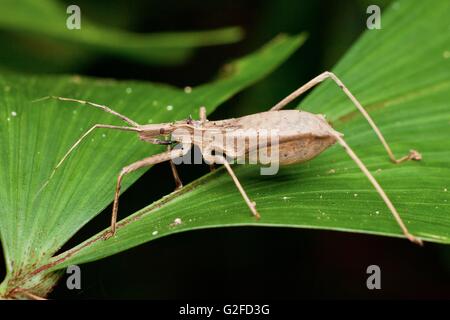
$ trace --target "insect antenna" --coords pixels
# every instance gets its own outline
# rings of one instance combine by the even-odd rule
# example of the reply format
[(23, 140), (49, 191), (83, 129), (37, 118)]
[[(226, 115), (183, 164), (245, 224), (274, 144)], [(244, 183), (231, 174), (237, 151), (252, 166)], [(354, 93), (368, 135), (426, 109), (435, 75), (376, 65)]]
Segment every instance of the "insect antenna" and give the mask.
[(69, 156), (78, 145), (91, 133), (96, 129), (101, 128), (116, 130), (127, 131), (139, 132), (142, 130), (139, 128), (129, 127), (123, 126), (119, 126), (100, 124), (95, 124), (80, 137), (69, 149), (62, 158), (53, 169), (48, 179), (44, 183), (38, 191), (35, 198), (43, 191), (55, 174), (57, 170)]
[(112, 114), (134, 127), (139, 127), (140, 125), (136, 122), (112, 109), (106, 106), (87, 101), (69, 98), (67, 98), (56, 96), (46, 96), (32, 101), (33, 103), (36, 102), (44, 101), (50, 99), (54, 99), (62, 101), (66, 101), (75, 102), (82, 104), (91, 106), (97, 108), (98, 108), (108, 113)]

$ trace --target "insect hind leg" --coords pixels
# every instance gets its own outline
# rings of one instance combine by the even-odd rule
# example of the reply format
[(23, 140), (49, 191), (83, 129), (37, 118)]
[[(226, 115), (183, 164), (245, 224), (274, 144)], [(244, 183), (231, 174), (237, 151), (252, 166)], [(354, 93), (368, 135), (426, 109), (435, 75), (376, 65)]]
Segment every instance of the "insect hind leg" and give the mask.
[(415, 150), (410, 150), (409, 154), (398, 159), (396, 159), (389, 145), (386, 141), (383, 135), (373, 120), (361, 104), (344, 84), (333, 72), (325, 71), (308, 82), (287, 96), (269, 110), (274, 111), (280, 110), (283, 108), (302, 94), (311, 89), (330, 77), (344, 92), (354, 105), (361, 113), (375, 132), (386, 151), (390, 159), (393, 163), (398, 164), (410, 160), (421, 160), (422, 158), (421, 154)]
[(396, 220), (404, 235), (411, 241), (416, 244), (423, 245), (422, 240), (421, 240), (410, 233), (396, 209), (389, 198), (384, 191), (377, 181), (362, 162), (359, 158), (354, 152), (348, 145), (342, 137), (336, 134), (335, 137), (339, 144), (344, 148), (347, 153), (358, 166), (360, 169), (366, 176), (372, 184), (387, 206)]

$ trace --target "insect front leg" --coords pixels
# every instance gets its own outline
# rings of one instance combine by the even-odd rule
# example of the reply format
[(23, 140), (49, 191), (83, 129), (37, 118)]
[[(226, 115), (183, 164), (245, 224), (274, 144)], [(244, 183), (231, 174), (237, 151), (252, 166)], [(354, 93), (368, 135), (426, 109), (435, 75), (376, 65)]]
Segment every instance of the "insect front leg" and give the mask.
[(283, 99), (270, 109), (272, 111), (280, 110), (281, 109), (305, 92), (327, 79), (330, 78), (338, 85), (361, 113), (370, 125), (378, 137), (387, 152), (389, 157), (393, 163), (398, 164), (410, 160), (421, 160), (421, 154), (415, 150), (410, 150), (409, 154), (397, 159), (395, 157), (390, 147), (379, 129), (373, 120), (361, 104), (338, 77), (333, 72), (325, 71), (296, 90)]
[(122, 169), (117, 179), (117, 181), (111, 219), (111, 226), (109, 231), (104, 235), (104, 239), (108, 239), (115, 234), (117, 225), (117, 217), (120, 191), (123, 177), (128, 174), (137, 170), (141, 168), (146, 167), (163, 162), (172, 160), (172, 159), (183, 155), (185, 151), (181, 150), (171, 150), (142, 159), (127, 166)]

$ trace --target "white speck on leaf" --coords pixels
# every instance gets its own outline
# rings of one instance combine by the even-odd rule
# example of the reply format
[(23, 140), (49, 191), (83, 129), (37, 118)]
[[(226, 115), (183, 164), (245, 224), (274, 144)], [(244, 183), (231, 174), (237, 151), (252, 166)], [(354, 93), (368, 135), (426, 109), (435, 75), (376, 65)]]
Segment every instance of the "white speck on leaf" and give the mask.
[(357, 197), (359, 195), (355, 193), (354, 196), (355, 197)]
[(157, 232), (156, 230), (152, 232), (152, 235), (155, 236), (158, 234), (158, 230)]
[(327, 172), (330, 174), (332, 174), (336, 173), (336, 170), (335, 169), (331, 169)]
[(184, 86), (184, 91), (186, 94), (190, 94), (192, 92), (192, 88), (190, 86), (186, 86), (185, 88)]
[(10, 121), (11, 120), (9, 116), (7, 119), (7, 121)]
[(126, 87), (126, 92), (127, 94), (131, 94), (132, 92), (132, 88), (128, 87), (127, 89)]
[(102, 136), (104, 139), (106, 136), (106, 134), (103, 133)]
[(12, 111), (11, 114), (13, 117), (17, 116), (17, 113), (14, 111)]
[(444, 192), (447, 192), (449, 190), (446, 188), (444, 188)]
[(375, 212), (378, 216), (380, 212), (378, 211)]
[(176, 218), (175, 220), (174, 218), (174, 222), (170, 225), (172, 226), (176, 226), (181, 224), (182, 222), (181, 218)]
[(173, 110), (173, 106), (171, 105), (169, 105), (165, 108), (169, 111), (172, 111)]

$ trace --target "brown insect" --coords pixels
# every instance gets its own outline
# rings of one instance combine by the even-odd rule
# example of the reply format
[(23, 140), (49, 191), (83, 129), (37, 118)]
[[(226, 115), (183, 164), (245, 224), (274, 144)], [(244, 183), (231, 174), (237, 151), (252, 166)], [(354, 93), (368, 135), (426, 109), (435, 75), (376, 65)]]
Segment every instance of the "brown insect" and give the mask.
[[(43, 187), (46, 185), (55, 172), (74, 149), (93, 131), (100, 128), (136, 132), (141, 139), (153, 144), (159, 144), (168, 145), (168, 151), (151, 156), (131, 164), (123, 168), (118, 176), (111, 219), (111, 227), (105, 238), (115, 235), (120, 190), (123, 177), (129, 173), (142, 168), (166, 161), (170, 161), (176, 188), (181, 188), (182, 184), (172, 159), (185, 155), (191, 145), (198, 146), (205, 160), (211, 164), (220, 163), (224, 165), (253, 215), (258, 219), (260, 218), (255, 202), (250, 199), (235, 174), (227, 158), (237, 160), (247, 156), (253, 151), (247, 143), (245, 148), (239, 150), (212, 139), (199, 139), (195, 131), (231, 134), (244, 139), (251, 138), (242, 135), (242, 129), (256, 129), (257, 133), (263, 130), (278, 130), (278, 141), (276, 145), (266, 145), (268, 149), (279, 148), (278, 164), (283, 165), (299, 163), (310, 160), (335, 143), (339, 143), (367, 177), (388, 207), (404, 234), (410, 241), (422, 245), (422, 241), (410, 233), (389, 198), (373, 176), (362, 162), (344, 140), (341, 133), (334, 130), (328, 123), (323, 116), (297, 110), (280, 110), (300, 95), (330, 77), (345, 93), (370, 124), (376, 134), (386, 150), (392, 162), (396, 164), (409, 160), (420, 160), (422, 155), (413, 149), (404, 157), (396, 159), (380, 131), (367, 112), (353, 95), (339, 79), (332, 72), (324, 72), (305, 84), (282, 100), (268, 111), (242, 117), (216, 121), (207, 121), (205, 107), (200, 107), (200, 120), (194, 120), (190, 119), (169, 123), (141, 125), (125, 116), (105, 106), (90, 102), (62, 97), (46, 97), (40, 100), (51, 98), (67, 101), (77, 102), (99, 108), (118, 117), (128, 124), (128, 126), (118, 126), (103, 124), (96, 124), (80, 137), (60, 161)], [(185, 148), (176, 148), (181, 143)], [(181, 128), (183, 133), (179, 133)]]

